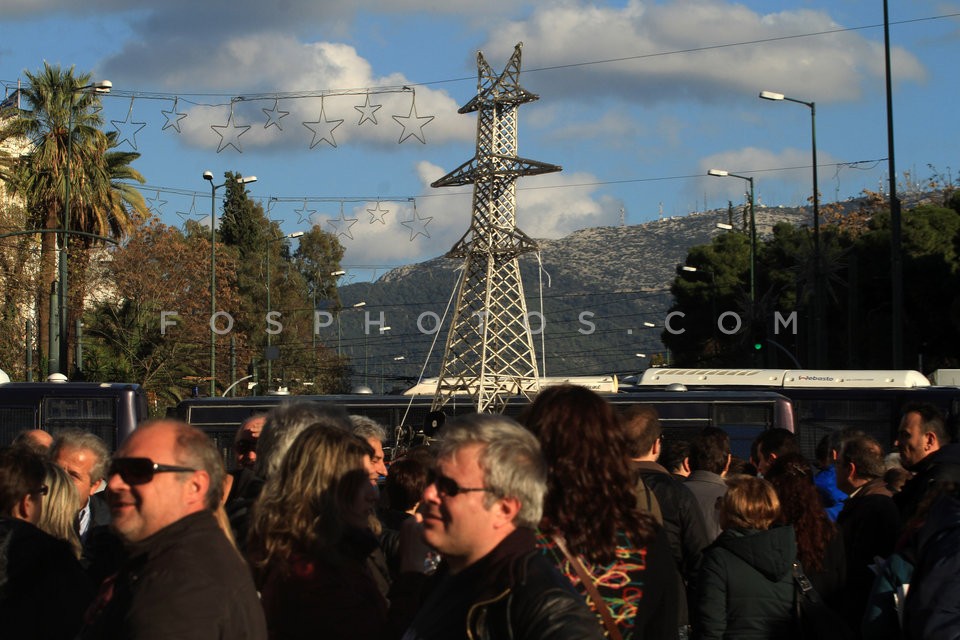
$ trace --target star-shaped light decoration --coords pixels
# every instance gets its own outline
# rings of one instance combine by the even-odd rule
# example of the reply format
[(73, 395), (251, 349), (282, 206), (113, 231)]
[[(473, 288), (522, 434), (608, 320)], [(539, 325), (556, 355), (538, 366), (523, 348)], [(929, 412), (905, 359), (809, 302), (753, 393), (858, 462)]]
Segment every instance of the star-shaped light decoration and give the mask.
[(382, 202), (378, 201), (375, 208), (369, 208), (365, 210), (371, 215), (369, 222), (371, 224), (378, 222), (385, 225), (386, 224), (385, 217), (389, 210), (381, 207)]
[(354, 239), (351, 231), (350, 230), (352, 226), (358, 222), (358, 219), (346, 219), (344, 213), (342, 204), (341, 202), (340, 216), (335, 219), (328, 219), (326, 223), (333, 227), (335, 231), (335, 235), (338, 237), (342, 235), (350, 240)]
[(192, 199), (190, 210), (188, 212), (180, 211), (176, 211), (176, 215), (180, 217), (185, 223), (187, 218), (191, 218), (197, 216), (196, 205), (196, 195), (194, 195)]
[(134, 101), (136, 99), (132, 98), (126, 119), (122, 121), (118, 120), (111, 120), (111, 121), (118, 133), (116, 147), (126, 142), (135, 150), (137, 150), (136, 138), (136, 134), (146, 126), (146, 122), (134, 122), (131, 120)]
[(219, 153), (227, 147), (232, 146), (238, 152), (242, 153), (242, 150), (239, 139), (245, 132), (251, 128), (250, 125), (238, 125), (234, 123), (233, 103), (231, 102), (230, 112), (226, 125), (211, 125), (211, 129), (221, 137), (217, 152)]
[(168, 128), (173, 128), (177, 133), (181, 133), (181, 128), (180, 121), (187, 117), (188, 113), (177, 112), (178, 104), (178, 97), (175, 97), (172, 109), (168, 111), (166, 110), (160, 110), (166, 119), (166, 122), (162, 128), (162, 130), (166, 130)]
[(303, 208), (294, 210), (298, 217), (298, 224), (312, 224), (310, 220), (313, 214), (317, 213), (317, 211), (312, 209), (308, 209), (307, 202), (304, 198)]
[(146, 201), (148, 204), (148, 209), (158, 216), (162, 214), (162, 206), (168, 202), (160, 198), (159, 190), (157, 190), (154, 197), (146, 199)]
[(421, 218), (418, 213), (416, 208), (416, 204), (414, 202), (413, 213), (413, 218), (408, 221), (401, 221), (402, 225), (410, 229), (411, 233), (410, 241), (412, 242), (418, 235), (422, 235), (430, 239), (430, 235), (426, 230), (427, 225), (432, 221), (433, 217), (429, 217)]
[(415, 103), (415, 96), (413, 97), (409, 114), (406, 116), (393, 115), (392, 118), (404, 128), (397, 143), (401, 144), (410, 137), (416, 137), (421, 143), (426, 144), (423, 132), (423, 127), (434, 119), (434, 116), (418, 116)]
[(379, 104), (373, 105), (370, 104), (370, 95), (366, 93), (366, 99), (364, 105), (354, 106), (354, 107), (361, 115), (358, 126), (362, 126), (365, 122), (369, 121), (376, 125), (378, 124), (375, 113), (383, 106)]
[(333, 147), (337, 147), (337, 145), (332, 132), (345, 121), (341, 119), (327, 120), (325, 116), (325, 106), (323, 100), (321, 102), (321, 112), (318, 120), (311, 122), (303, 122), (303, 125), (313, 132), (313, 138), (310, 145), (310, 150), (322, 141), (325, 141)]
[(267, 121), (263, 128), (267, 129), (272, 126), (275, 126), (282, 131), (282, 127), (279, 121), (290, 112), (281, 110), (278, 108), (279, 99), (275, 99), (275, 103), (272, 109), (262, 108), (263, 113), (267, 116)]

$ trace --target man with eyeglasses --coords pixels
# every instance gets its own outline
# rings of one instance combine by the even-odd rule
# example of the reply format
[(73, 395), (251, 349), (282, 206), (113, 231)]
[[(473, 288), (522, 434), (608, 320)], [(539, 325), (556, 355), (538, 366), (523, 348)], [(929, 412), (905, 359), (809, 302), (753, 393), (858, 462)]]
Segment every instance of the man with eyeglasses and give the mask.
[(166, 419), (143, 424), (119, 448), (107, 473), (107, 497), (113, 519), (112, 526), (126, 545), (127, 559), (120, 573), (104, 586), (82, 637), (140, 640), (149, 638), (210, 639), (266, 639), (265, 619), (248, 569), (212, 515), (221, 503), (225, 471), (216, 446), (204, 433), (186, 424)]
[(32, 638), (69, 639), (74, 637), (81, 625), (83, 613), (95, 594), (93, 588), (67, 542), (50, 536), (35, 526), (40, 517), (48, 488), (44, 483), (44, 465), (40, 457), (24, 448), (11, 447), (0, 449), (0, 617), (3, 638)]
[(402, 640), (444, 640), (452, 638), (602, 639), (602, 629), (582, 598), (536, 548), (534, 530), (540, 521), (546, 486), (546, 468), (535, 436), (504, 415), (476, 415), (461, 417), (446, 426), (439, 447), (436, 467), (422, 496), (420, 511), (424, 541), (440, 553), (443, 559), (433, 577), (430, 592)]

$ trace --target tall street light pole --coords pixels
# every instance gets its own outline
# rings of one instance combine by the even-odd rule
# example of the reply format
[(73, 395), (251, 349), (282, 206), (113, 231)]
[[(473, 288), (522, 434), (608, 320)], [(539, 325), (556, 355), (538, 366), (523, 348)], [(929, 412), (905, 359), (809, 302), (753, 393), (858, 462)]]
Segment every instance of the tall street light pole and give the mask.
[[(204, 171), (203, 179), (209, 181), (211, 186), (211, 197), (210, 232), (211, 248), (210, 281), (211, 314), (209, 319), (210, 333), (210, 397), (216, 397), (216, 338), (215, 323), (217, 310), (216, 305), (216, 289), (215, 270), (216, 248), (216, 213), (215, 209), (216, 197), (216, 190), (228, 184), (225, 182), (219, 185), (214, 185), (214, 177), (212, 171)], [(249, 184), (257, 181), (256, 176), (237, 177), (238, 184)]]
[(895, 157), (890, 50), (888, 2), (883, 0), (885, 54), (886, 105), (887, 119), (889, 193), (889, 203), (891, 214), (891, 285), (892, 369), (901, 369), (903, 365), (903, 292), (901, 203), (897, 194)]
[[(59, 373), (67, 374), (69, 321), (67, 316), (68, 312), (68, 241), (70, 233), (71, 203), (71, 189), (72, 177), (71, 173), (74, 112), (76, 104), (75, 98), (77, 94), (87, 91), (102, 95), (110, 92), (112, 88), (112, 82), (108, 80), (102, 80), (74, 88), (70, 92), (68, 104), (67, 148), (65, 174), (65, 197), (61, 244), (59, 259), (59, 269), (58, 334), (59, 338), (57, 368)], [(51, 357), (54, 350), (50, 349)]]
[[(272, 311), (271, 298), (271, 277), (270, 258), (273, 243), (301, 237), (305, 234), (301, 231), (298, 231), (278, 237), (274, 237), (267, 242), (266, 249), (266, 287), (267, 319), (269, 319)], [(268, 326), (266, 333), (267, 335), (267, 346), (265, 355), (267, 363), (267, 391), (269, 394), (272, 384), (272, 363), (274, 354), (272, 352), (272, 334)]]
[(823, 356), (822, 297), (821, 258), (819, 224), (819, 205), (818, 172), (815, 117), (816, 113), (815, 103), (789, 97), (782, 94), (769, 91), (761, 91), (758, 96), (762, 99), (777, 101), (786, 101), (804, 105), (810, 109), (811, 121), (812, 174), (813, 182), (813, 209), (814, 257), (815, 261), (814, 278), (814, 331), (815, 357), (813, 367), (824, 367)]
[(756, 264), (756, 234), (755, 213), (754, 180), (753, 176), (745, 176), (731, 173), (725, 170), (715, 169), (710, 169), (706, 174), (717, 177), (735, 177), (749, 182), (749, 204), (750, 226), (750, 300), (753, 305), (756, 300), (756, 286), (755, 282)]

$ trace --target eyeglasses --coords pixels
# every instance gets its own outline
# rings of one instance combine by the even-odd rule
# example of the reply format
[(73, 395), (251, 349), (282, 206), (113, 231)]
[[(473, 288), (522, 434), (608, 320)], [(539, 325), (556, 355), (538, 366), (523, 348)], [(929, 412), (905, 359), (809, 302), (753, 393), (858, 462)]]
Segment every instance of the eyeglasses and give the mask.
[(236, 442), (235, 446), (235, 450), (237, 454), (244, 455), (256, 451), (257, 446), (257, 442), (254, 440), (241, 440)]
[(474, 492), (493, 492), (492, 490), (484, 487), (471, 488), (469, 487), (462, 487), (454, 480), (442, 474), (435, 470), (429, 470), (427, 478), (427, 484), (435, 485), (437, 491), (440, 496), (454, 497), (461, 493)]
[(124, 482), (130, 485), (139, 485), (146, 484), (152, 481), (156, 473), (169, 472), (195, 472), (196, 469), (187, 467), (155, 463), (150, 458), (129, 457), (125, 458), (114, 458), (108, 470), (108, 478), (118, 473)]

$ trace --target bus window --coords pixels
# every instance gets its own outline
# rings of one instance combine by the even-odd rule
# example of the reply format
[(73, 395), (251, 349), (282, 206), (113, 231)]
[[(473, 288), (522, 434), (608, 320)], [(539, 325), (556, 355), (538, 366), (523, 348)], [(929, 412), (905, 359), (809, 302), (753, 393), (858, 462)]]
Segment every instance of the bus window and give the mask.
[(120, 383), (24, 383), (12, 382), (0, 385), (0, 444), (9, 442), (21, 431), (28, 429), (43, 429), (52, 433), (64, 428), (80, 428), (98, 435), (112, 451), (147, 417), (147, 403), (139, 385)]
[(10, 443), (21, 431), (34, 429), (38, 423), (38, 407), (32, 406), (8, 405), (0, 406), (0, 443)]

